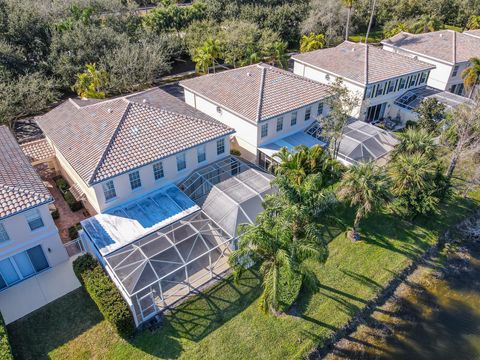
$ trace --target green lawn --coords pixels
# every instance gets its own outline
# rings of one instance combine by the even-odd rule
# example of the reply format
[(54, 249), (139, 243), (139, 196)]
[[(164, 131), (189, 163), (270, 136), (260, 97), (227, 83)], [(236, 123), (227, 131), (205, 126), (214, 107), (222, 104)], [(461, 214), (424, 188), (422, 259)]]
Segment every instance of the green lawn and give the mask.
[[(277, 318), (263, 314), (259, 309), (257, 301), (260, 281), (256, 272), (247, 272), (237, 285), (230, 278), (219, 283), (204, 294), (192, 298), (167, 315), (163, 325), (154, 331), (146, 330), (140, 333), (131, 341), (125, 341), (116, 336), (82, 289), (76, 291), (7, 327), (14, 351), (19, 358), (30, 359), (52, 358), (57, 359), (118, 359), (169, 358), (181, 357), (191, 359), (299, 358), (321, 343), (336, 330), (343, 325), (372, 298), (393, 276), (404, 268), (409, 261), (417, 256), (435, 242), (439, 233), (477, 207), (480, 195), (477, 191), (474, 200), (456, 199), (442, 208), (440, 215), (418, 219), (413, 226), (389, 214), (379, 214), (366, 219), (362, 230), (364, 241), (355, 244), (346, 239), (343, 226), (331, 230), (330, 257), (325, 265), (314, 264), (321, 282), (321, 289), (315, 293), (304, 293), (290, 315)], [(348, 225), (352, 216), (346, 215), (345, 220)]]

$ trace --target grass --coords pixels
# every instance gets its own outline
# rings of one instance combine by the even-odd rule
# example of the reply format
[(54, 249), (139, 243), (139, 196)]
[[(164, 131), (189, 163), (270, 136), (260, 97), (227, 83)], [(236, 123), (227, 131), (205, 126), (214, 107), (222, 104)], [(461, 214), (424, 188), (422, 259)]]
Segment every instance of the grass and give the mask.
[[(383, 40), (384, 36), (383, 35), (383, 30), (373, 30), (375, 31), (371, 31), (368, 38), (368, 42), (371, 43), (378, 43)], [(348, 39), (353, 42), (364, 42), (366, 34), (362, 33), (363, 34), (358, 34), (350, 35)]]
[(247, 272), (237, 285), (229, 278), (217, 284), (208, 291), (185, 302), (166, 316), (163, 324), (156, 330), (144, 330), (129, 341), (120, 339), (103, 319), (93, 303), (82, 289), (76, 291), (8, 326), (13, 349), (18, 358), (29, 359), (84, 359), (93, 357), (101, 359), (130, 359), (171, 358), (200, 359), (204, 358), (233, 359), (251, 358), (253, 353), (258, 358), (299, 358), (321, 344), (334, 332), (341, 327), (370, 300), (399, 272), (411, 261), (421, 254), (436, 241), (438, 235), (450, 225), (465, 217), (478, 203), (480, 192), (476, 192), (473, 200), (457, 198), (444, 205), (438, 215), (418, 219), (414, 224), (406, 223), (387, 213), (373, 215), (366, 219), (362, 226), (363, 242), (353, 243), (345, 237), (345, 226), (350, 224), (352, 217), (349, 211), (345, 211), (345, 225), (331, 229), (330, 256), (325, 265), (313, 264), (321, 283), (320, 291), (313, 293), (304, 292), (291, 314), (276, 318), (262, 313), (259, 308), (258, 301), (260, 279), (255, 271)]

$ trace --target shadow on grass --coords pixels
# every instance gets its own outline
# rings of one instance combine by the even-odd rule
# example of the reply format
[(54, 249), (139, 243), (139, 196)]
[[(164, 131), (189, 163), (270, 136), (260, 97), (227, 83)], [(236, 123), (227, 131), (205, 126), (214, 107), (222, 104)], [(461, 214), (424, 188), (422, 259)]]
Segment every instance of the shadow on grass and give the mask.
[(197, 342), (207, 336), (244, 310), (257, 299), (261, 291), (261, 279), (256, 269), (245, 272), (236, 284), (231, 276), (220, 281), (211, 288), (201, 292), (166, 313), (163, 322), (157, 330), (145, 330), (139, 333), (130, 343), (137, 348), (151, 355), (166, 358), (174, 358), (180, 355), (182, 347), (178, 340), (181, 338)]
[(73, 339), (97, 324), (104, 320), (96, 305), (83, 288), (79, 288), (55, 301), (28, 315), (7, 326), (7, 329), (14, 354), (16, 359), (49, 359), (48, 353)]

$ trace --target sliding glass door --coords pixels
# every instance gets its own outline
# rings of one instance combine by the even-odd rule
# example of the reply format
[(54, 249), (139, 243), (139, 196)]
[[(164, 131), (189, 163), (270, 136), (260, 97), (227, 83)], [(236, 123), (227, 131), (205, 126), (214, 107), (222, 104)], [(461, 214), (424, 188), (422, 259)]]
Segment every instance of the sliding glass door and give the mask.
[(32, 276), (48, 268), (49, 265), (42, 248), (38, 245), (28, 250), (14, 255), (1, 261), (0, 262), (0, 290), (12, 285), (22, 280)]

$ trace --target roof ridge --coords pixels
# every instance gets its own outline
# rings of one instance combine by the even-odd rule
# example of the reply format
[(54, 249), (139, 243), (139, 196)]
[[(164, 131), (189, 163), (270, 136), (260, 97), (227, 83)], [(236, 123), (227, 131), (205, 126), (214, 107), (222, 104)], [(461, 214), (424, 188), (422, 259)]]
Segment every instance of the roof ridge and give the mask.
[(88, 181), (89, 184), (91, 184), (97, 173), (107, 154), (113, 142), (118, 134), (120, 128), (124, 121), (126, 117), (126, 115), (130, 109), (132, 102), (127, 101), (127, 105), (123, 113), (121, 118), (116, 127), (114, 132), (113, 133), (105, 150), (96, 165)]
[(261, 66), (261, 73), (259, 95), (257, 110), (257, 121), (260, 121), (261, 119), (261, 114), (263, 102), (263, 98), (265, 82), (265, 78), (267, 69), (266, 67)]

